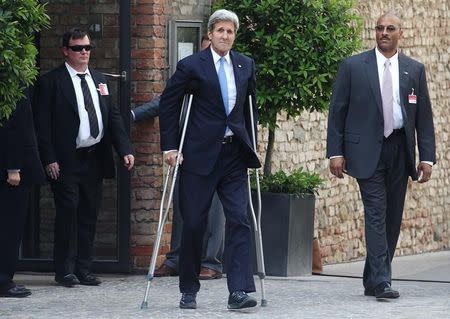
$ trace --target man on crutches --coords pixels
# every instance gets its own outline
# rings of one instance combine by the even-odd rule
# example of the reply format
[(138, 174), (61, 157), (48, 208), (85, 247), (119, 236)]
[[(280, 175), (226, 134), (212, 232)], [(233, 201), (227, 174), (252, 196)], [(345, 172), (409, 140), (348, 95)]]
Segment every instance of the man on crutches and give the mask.
[[(183, 219), (183, 231), (180, 255), (179, 288), (181, 293), (180, 308), (195, 309), (197, 292), (200, 288), (199, 277), (203, 236), (207, 221), (207, 215), (214, 192), (217, 191), (223, 206), (226, 219), (225, 264), (229, 294), (228, 309), (237, 310), (257, 306), (257, 300), (247, 294), (256, 291), (252, 273), (252, 232), (247, 211), (249, 199), (247, 176), (247, 169), (261, 166), (251, 141), (251, 130), (256, 126), (250, 122), (248, 94), (254, 96), (255, 79), (254, 60), (231, 50), (239, 25), (236, 14), (227, 10), (218, 10), (211, 15), (208, 24), (208, 35), (211, 42), (210, 48), (187, 57), (179, 62), (176, 71), (168, 82), (160, 103), (160, 120), (161, 148), (164, 153), (164, 160), (167, 164), (175, 166), (178, 156), (182, 156), (182, 163), (179, 173), (180, 208)], [(196, 82), (195, 91), (187, 127), (182, 154), (178, 154), (179, 134), (179, 118), (183, 97), (191, 82)], [(255, 106), (253, 117), (257, 118)]]

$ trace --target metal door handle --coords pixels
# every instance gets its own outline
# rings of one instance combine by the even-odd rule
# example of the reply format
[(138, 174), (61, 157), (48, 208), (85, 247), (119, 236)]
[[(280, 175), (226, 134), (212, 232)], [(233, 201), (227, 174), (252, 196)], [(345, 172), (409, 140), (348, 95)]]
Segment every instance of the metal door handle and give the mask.
[(121, 74), (106, 73), (102, 72), (105, 76), (107, 76), (115, 78), (119, 78), (123, 81), (127, 81), (127, 73), (126, 71), (122, 71)]

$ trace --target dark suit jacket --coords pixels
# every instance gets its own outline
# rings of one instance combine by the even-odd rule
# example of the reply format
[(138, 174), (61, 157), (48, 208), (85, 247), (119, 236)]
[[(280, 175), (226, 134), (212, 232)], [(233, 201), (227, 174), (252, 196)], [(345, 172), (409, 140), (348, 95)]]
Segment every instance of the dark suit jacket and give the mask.
[[(383, 120), (382, 101), (377, 68), (375, 50), (370, 50), (346, 59), (341, 65), (338, 72), (329, 111), (327, 146), (327, 157), (338, 155), (344, 155), (346, 162), (346, 168), (349, 175), (358, 178), (369, 178), (374, 172), (380, 157), (383, 141)], [(431, 106), (428, 91), (424, 65), (402, 54), (399, 54), (399, 76), (400, 104), (402, 110), (407, 147), (407, 163), (408, 173), (414, 181), (418, 178), (415, 162), (415, 154), (416, 136), (421, 161), (436, 162), (434, 129)], [(417, 96), (417, 104), (409, 103), (408, 96), (412, 92), (412, 88)]]
[(148, 119), (153, 118), (159, 115), (159, 110), (160, 96), (158, 96), (150, 101), (133, 109), (134, 117), (134, 121), (138, 122), (144, 120)]
[[(250, 92), (250, 88), (254, 88), (255, 77), (254, 60), (230, 50), (230, 55), (233, 66), (237, 93), (236, 102), (233, 110), (227, 117), (222, 100), (220, 86), (211, 51), (209, 48), (185, 58), (178, 63), (176, 71), (167, 84), (160, 101), (160, 119), (161, 147), (162, 151), (178, 149), (179, 141), (179, 119), (183, 97), (189, 85), (192, 81), (196, 83), (191, 112), (183, 152), (183, 169), (201, 175), (208, 175), (213, 169), (222, 146), (221, 142), (224, 136), (227, 125), (243, 145), (245, 151), (246, 165), (251, 168), (260, 167), (260, 163), (253, 149), (251, 141), (250, 125), (248, 102), (248, 97), (251, 93), (254, 102), (254, 92)], [(255, 126), (257, 120), (256, 105), (254, 105)]]
[[(75, 168), (76, 152), (76, 139), (78, 134), (80, 122), (79, 118), (75, 92), (72, 81), (64, 64), (39, 78), (35, 93), (35, 97), (33, 103), (39, 148), (42, 161), (44, 166), (54, 162), (59, 162), (61, 174), (71, 174)], [(120, 157), (132, 153), (131, 145), (123, 124), (122, 118), (117, 107), (111, 104), (110, 95), (99, 95), (99, 99), (104, 128), (104, 136), (97, 147), (103, 170), (100, 174), (103, 177), (113, 177), (115, 172), (111, 144), (113, 144)], [(99, 83), (106, 83), (105, 77), (100, 73), (90, 68), (90, 72), (97, 88)]]
[(20, 169), (21, 183), (27, 185), (43, 183), (45, 180), (45, 176), (38, 153), (37, 144), (35, 135), (31, 107), (28, 92), (24, 92), (27, 96), (18, 102), (15, 109), (8, 120), (1, 123), (0, 128), (0, 182), (3, 183), (7, 180), (7, 169)]

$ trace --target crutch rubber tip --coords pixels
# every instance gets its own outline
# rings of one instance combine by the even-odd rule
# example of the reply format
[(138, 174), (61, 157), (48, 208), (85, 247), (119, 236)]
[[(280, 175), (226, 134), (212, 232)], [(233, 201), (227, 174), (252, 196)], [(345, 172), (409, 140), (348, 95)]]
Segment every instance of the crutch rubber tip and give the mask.
[(266, 299), (262, 299), (261, 302), (261, 307), (266, 307), (267, 305), (268, 304)]
[(143, 301), (140, 308), (143, 309), (147, 309), (148, 307), (148, 302), (147, 301)]

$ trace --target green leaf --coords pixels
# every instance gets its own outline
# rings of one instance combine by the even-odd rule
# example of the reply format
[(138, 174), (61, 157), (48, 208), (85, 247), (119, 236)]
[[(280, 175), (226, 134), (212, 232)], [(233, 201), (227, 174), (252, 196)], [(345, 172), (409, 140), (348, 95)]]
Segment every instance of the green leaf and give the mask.
[(0, 121), (9, 118), (15, 108), (16, 104), (23, 96), (23, 91), (25, 87), (31, 85), (38, 74), (35, 61), (36, 61), (37, 50), (34, 44), (34, 34), (44, 28), (48, 27), (50, 19), (45, 12), (45, 4), (40, 4), (34, 0), (0, 0), (0, 19)]

